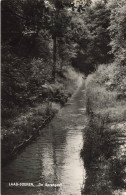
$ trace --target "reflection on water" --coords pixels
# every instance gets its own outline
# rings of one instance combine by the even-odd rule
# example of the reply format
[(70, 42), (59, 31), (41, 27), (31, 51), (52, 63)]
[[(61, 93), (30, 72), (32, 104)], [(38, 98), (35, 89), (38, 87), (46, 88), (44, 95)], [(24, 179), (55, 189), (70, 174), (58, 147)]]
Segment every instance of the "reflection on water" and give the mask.
[[(41, 194), (48, 195), (81, 195), (81, 188), (83, 184), (84, 180), (85, 172), (83, 162), (80, 157), (80, 151), (83, 145), (83, 130), (85, 127), (85, 121), (84, 116), (81, 112), (85, 110), (83, 107), (84, 105), (82, 89), (80, 89), (72, 99), (68, 103), (63, 109), (61, 109), (57, 115), (46, 128), (43, 129), (40, 137), (33, 143), (26, 148), (24, 152), (18, 156), (19, 157), (9, 165), (3, 169), (2, 174), (2, 194), (9, 195), (25, 195), (23, 194), (37, 195)], [(43, 187), (9, 187), (7, 182), (32, 182), (36, 185), (40, 183), (44, 185)], [(61, 184), (60, 187), (47, 187), (44, 183), (57, 184)], [(81, 96), (83, 101), (79, 101)]]

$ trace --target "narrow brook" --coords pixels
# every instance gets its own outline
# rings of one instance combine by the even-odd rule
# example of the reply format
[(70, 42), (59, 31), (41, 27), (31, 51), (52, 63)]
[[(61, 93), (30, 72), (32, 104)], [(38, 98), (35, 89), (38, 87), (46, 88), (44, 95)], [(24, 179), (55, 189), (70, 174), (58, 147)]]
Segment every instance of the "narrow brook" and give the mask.
[[(64, 107), (58, 113), (53, 119), (48, 126), (41, 130), (41, 134), (36, 141), (32, 142), (16, 159), (7, 166), (2, 169), (2, 195), (81, 195), (81, 189), (84, 183), (85, 179), (85, 171), (83, 161), (80, 156), (80, 152), (83, 146), (83, 133), (85, 126), (86, 121), (85, 112), (84, 83), (75, 93)], [(9, 186), (9, 182), (28, 183), (34, 183), (34, 187), (23, 187)], [(59, 187), (47, 186), (47, 184), (60, 184)]]

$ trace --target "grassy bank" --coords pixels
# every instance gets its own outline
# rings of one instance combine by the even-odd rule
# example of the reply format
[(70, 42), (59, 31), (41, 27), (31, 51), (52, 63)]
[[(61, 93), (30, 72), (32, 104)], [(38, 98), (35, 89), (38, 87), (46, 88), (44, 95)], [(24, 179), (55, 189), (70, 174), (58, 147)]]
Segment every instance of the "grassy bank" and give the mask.
[(83, 193), (89, 195), (98, 194), (98, 195), (102, 194), (106, 195), (113, 194), (123, 194), (124, 190), (126, 187), (126, 138), (126, 104), (125, 100), (126, 96), (126, 68), (117, 66), (114, 63), (109, 65), (105, 65), (99, 66), (95, 73), (88, 76), (86, 82), (86, 91), (87, 113), (89, 120), (85, 135), (84, 146), (82, 153), (82, 157), (84, 158), (85, 165), (87, 172), (87, 178), (85, 186)]
[(31, 105), (27, 105), (26, 103), (23, 108), (17, 107), (11, 108), (10, 110), (8, 109), (5, 113), (5, 109), (3, 112), (2, 119), (2, 127), (1, 132), (2, 140), (1, 138), (2, 154), (2, 165), (4, 165), (10, 161), (11, 159), (15, 158), (16, 154), (20, 151), (25, 147), (33, 140), (38, 136), (43, 127), (49, 123), (52, 118), (57, 112), (67, 101), (67, 100), (81, 84), (83, 79), (82, 80), (82, 75), (78, 73), (73, 69), (70, 67), (66, 68), (68, 69), (64, 69), (64, 73), (61, 78), (61, 76), (57, 76), (55, 83), (46, 83), (47, 88), (45, 92), (44, 92), (46, 95), (44, 100), (40, 97), (35, 99)]

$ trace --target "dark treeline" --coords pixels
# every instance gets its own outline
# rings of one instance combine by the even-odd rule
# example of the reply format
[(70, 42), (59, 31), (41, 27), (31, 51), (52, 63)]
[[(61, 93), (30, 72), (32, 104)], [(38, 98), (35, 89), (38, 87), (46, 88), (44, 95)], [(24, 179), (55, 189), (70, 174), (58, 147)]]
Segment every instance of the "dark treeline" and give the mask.
[(3, 111), (16, 105), (21, 106), (32, 103), (33, 97), (38, 97), (45, 98), (47, 94), (43, 90), (42, 86), (46, 83), (54, 83), (58, 75), (63, 76), (64, 67), (70, 64), (86, 74), (88, 74), (92, 71), (94, 71), (99, 64), (105, 64), (113, 62), (113, 60), (121, 64), (125, 64), (125, 34), (126, 30), (125, 23), (125, 8), (121, 10), (121, 14), (117, 11), (117, 7), (119, 8), (126, 3), (122, 0), (118, 3), (117, 1), (100, 1), (94, 4), (88, 1), (81, 11), (74, 7), (72, 1), (65, 1), (23, 0), (16, 0), (10, 1), (4, 0), (1, 2), (2, 28), (2, 108)]
[[(59, 76), (64, 77), (64, 68), (71, 64), (75, 66), (75, 62), (78, 58), (80, 48), (83, 37), (87, 36), (85, 27), (83, 19), (84, 16), (81, 17), (80, 12), (77, 7), (73, 12), (73, 3), (70, 1), (61, 1), (27, 0), (18, 0), (8, 1), (4, 0), (1, 2), (2, 30), (2, 116), (7, 118), (9, 115), (9, 111), (16, 107), (25, 107), (25, 105), (32, 105), (33, 100), (41, 98), (43, 100), (48, 97), (49, 93), (45, 90), (44, 91), (43, 85), (55, 82)], [(88, 3), (85, 7), (88, 8)]]
[[(6, 111), (7, 108), (11, 108), (15, 106), (24, 106), (24, 104), (31, 104), (31, 97), (40, 95), (42, 100), (48, 95), (44, 91), (42, 87), (46, 82), (53, 83), (57, 74), (62, 74), (61, 70), (63, 65), (69, 63), (71, 57), (67, 52), (71, 49), (67, 48), (72, 46), (69, 36), (70, 30), (66, 30), (70, 25), (71, 16), (64, 7), (62, 7), (61, 3), (57, 1), (55, 3), (51, 3), (47, 1), (41, 0), (17, 0), (9, 1), (3, 0), (1, 4), (2, 20), (2, 101), (3, 111)], [(65, 7), (67, 8), (67, 4)]]

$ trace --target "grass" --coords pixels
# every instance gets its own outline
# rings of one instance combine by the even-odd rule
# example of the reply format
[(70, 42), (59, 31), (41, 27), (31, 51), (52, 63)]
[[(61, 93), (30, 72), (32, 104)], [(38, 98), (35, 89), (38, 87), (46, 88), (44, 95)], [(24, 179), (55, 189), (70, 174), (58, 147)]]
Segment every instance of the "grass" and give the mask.
[(46, 102), (45, 104), (41, 104), (36, 105), (36, 107), (30, 109), (29, 111), (22, 114), (22, 113), (14, 119), (13, 120), (9, 120), (9, 127), (7, 124), (2, 128), (1, 133), (2, 138), (1, 139), (1, 148), (2, 154), (1, 158), (2, 162), (2, 165), (5, 165), (6, 163), (7, 162), (16, 155), (18, 151), (17, 148), (21, 148), (19, 146), (25, 147), (25, 143), (30, 139), (30, 137), (36, 138), (36, 136), (38, 136), (40, 131), (49, 121), (54, 116), (55, 112), (56, 111), (52, 109), (48, 110), (48, 106)]
[[(60, 107), (60, 103), (63, 106), (66, 102), (70, 95), (72, 95), (77, 88), (77, 87), (81, 85), (83, 78), (82, 80), (82, 75), (74, 71), (75, 70), (67, 66), (67, 68), (64, 72), (64, 77), (58, 77), (57, 75), (57, 79), (54, 84), (50, 83), (51, 84), (47, 83), (50, 87), (53, 95), (52, 95), (50, 99), (49, 97), (43, 101), (41, 98), (36, 101), (31, 105), (24, 105), (23, 108), (18, 107), (14, 106), (13, 108), (7, 108), (2, 109), (2, 122), (1, 135), (2, 139), (1, 140), (2, 154), (1, 159), (4, 166), (5, 162), (9, 162), (8, 159), (10, 159), (12, 155), (17, 149), (20, 146), (26, 145), (27, 139), (28, 141), (31, 137), (35, 137), (38, 136), (40, 131), (51, 119)], [(57, 105), (55, 104), (58, 103)]]
[(125, 77), (119, 78), (117, 83), (117, 78), (125, 73), (125, 68), (117, 67), (112, 64), (106, 65), (99, 66), (95, 73), (88, 76), (86, 80), (86, 104), (87, 114), (89, 119), (89, 123), (87, 129), (85, 133), (84, 147), (82, 151), (82, 157), (84, 158), (85, 166), (87, 170), (87, 179), (85, 188), (83, 193), (88, 195), (96, 194), (100, 195), (101, 194), (109, 195), (107, 194), (115, 194), (117, 190), (120, 190), (126, 188), (126, 172), (125, 168), (126, 164), (126, 143), (125, 139), (126, 133), (126, 106), (125, 97), (120, 99), (118, 97), (119, 94), (125, 94), (126, 90), (126, 86), (123, 82)]

